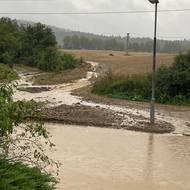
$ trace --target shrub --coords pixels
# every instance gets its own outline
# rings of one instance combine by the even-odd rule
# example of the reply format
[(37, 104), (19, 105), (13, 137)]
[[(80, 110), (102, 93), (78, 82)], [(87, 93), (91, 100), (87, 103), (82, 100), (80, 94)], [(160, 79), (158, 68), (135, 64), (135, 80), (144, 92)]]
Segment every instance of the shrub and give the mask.
[(76, 67), (76, 60), (74, 56), (70, 54), (64, 53), (62, 56), (61, 54), (61, 58), (63, 69), (67, 70), (65, 69), (72, 69)]
[(190, 52), (186, 54), (181, 54), (176, 57), (174, 62), (172, 66), (170, 67), (162, 66), (164, 67), (159, 68), (156, 74), (157, 84), (157, 90), (156, 95), (157, 93), (157, 97), (159, 100), (161, 96), (162, 98), (162, 103), (164, 99), (164, 101), (168, 101), (172, 98), (180, 100), (176, 97), (184, 97), (181, 99), (187, 99), (190, 95)]
[(3, 82), (8, 81), (8, 82), (18, 79), (18, 77), (17, 73), (8, 66), (4, 64), (0, 64), (0, 82)]
[(0, 159), (0, 189), (3, 190), (49, 190), (53, 190), (55, 189), (56, 181), (54, 177), (53, 177), (49, 174), (41, 172), (40, 169), (34, 167), (30, 167), (25, 165), (21, 163), (10, 163), (4, 159)]
[(40, 52), (41, 53), (38, 53), (37, 63), (37, 67), (42, 70), (45, 71), (51, 71), (49, 72), (55, 71), (61, 69), (59, 65), (61, 63), (61, 59), (60, 59), (59, 55), (56, 50), (52, 49), (48, 49), (48, 50)]
[(138, 100), (144, 100), (149, 98), (150, 90), (150, 82), (149, 77), (145, 76), (139, 76), (135, 75), (129, 76), (118, 76), (110, 75), (110, 73), (108, 73), (97, 81), (96, 81), (93, 87), (92, 92), (98, 94), (102, 95), (106, 95), (110, 97), (117, 98), (127, 99)]

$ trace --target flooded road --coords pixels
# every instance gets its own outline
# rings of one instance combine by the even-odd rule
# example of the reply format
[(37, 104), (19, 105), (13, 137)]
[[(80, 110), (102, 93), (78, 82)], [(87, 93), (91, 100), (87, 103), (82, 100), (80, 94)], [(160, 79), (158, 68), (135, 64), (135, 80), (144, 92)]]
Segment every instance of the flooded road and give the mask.
[(56, 145), (57, 151), (52, 154), (53, 158), (57, 159), (64, 164), (60, 169), (60, 183), (58, 189), (63, 190), (127, 190), (125, 189), (134, 190), (190, 190), (190, 137), (171, 135), (156, 135), (141, 133), (137, 133), (124, 130), (104, 129), (89, 127), (66, 126), (59, 124), (46, 124), (51, 133), (53, 140)]

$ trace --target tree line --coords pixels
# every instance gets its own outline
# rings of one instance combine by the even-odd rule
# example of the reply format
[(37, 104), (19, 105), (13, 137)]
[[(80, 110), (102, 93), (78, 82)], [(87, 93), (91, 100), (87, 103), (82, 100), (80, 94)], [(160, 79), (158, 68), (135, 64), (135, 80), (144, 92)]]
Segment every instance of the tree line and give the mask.
[[(90, 37), (90, 38), (85, 36), (71, 35), (73, 36), (68, 36), (64, 37), (63, 42), (63, 48), (70, 49), (80, 49), (101, 50), (106, 50), (125, 51), (126, 49), (126, 43), (127, 39), (126, 38), (118, 37)], [(188, 49), (190, 49), (190, 42), (185, 40), (168, 41), (166, 40), (158, 40), (157, 43), (157, 48), (158, 52), (167, 53), (174, 53), (187, 52)], [(153, 44), (153, 40), (149, 38), (132, 38), (131, 37), (129, 45), (128, 43), (128, 49), (129, 51), (140, 52), (151, 52), (152, 50)]]
[(76, 35), (72, 35), (74, 36), (66, 36), (63, 40), (64, 48), (71, 49), (89, 49), (110, 50), (124, 50), (124, 43), (120, 42), (113, 38), (113, 39), (102, 40), (104, 39), (94, 38), (90, 39), (90, 38), (83, 36), (79, 37)]
[(73, 68), (76, 62), (76, 60), (72, 55), (68, 54), (61, 54), (57, 49), (57, 43), (56, 38), (51, 28), (47, 26), (40, 23), (21, 25), (23, 24), (18, 24), (16, 20), (12, 20), (9, 18), (1, 18), (0, 21), (0, 63), (8, 64), (11, 68), (15, 64), (22, 64), (38, 68), (45, 71), (58, 71), (69, 68)]

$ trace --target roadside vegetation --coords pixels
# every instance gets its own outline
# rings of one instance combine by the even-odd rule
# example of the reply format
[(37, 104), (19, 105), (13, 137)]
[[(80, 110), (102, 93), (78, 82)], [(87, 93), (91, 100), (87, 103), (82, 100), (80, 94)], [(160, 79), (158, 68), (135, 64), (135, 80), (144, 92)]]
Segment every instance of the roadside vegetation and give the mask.
[(13, 90), (16, 86), (12, 81), (19, 79), (18, 75), (14, 69), (24, 72), (47, 71), (51, 71), (51, 72), (74, 68), (76, 61), (75, 57), (69, 54), (60, 54), (57, 50), (55, 37), (49, 28), (39, 23), (32, 25), (18, 25), (17, 22), (8, 18), (1, 18), (0, 21), (0, 189), (3, 190), (42, 190), (54, 190), (57, 183), (54, 173), (50, 174), (46, 168), (52, 166), (56, 173), (58, 170), (59, 164), (48, 157), (45, 153), (48, 147), (51, 149), (55, 146), (49, 139), (49, 133), (43, 125), (41, 118), (41, 111), (44, 105), (33, 101), (13, 101)]
[[(157, 70), (156, 75), (156, 102), (165, 104), (186, 105), (190, 105), (190, 52), (178, 55), (171, 66), (162, 66)], [(138, 101), (149, 101), (151, 92), (151, 74), (143, 75), (132, 75), (128, 76), (114, 75), (111, 70), (102, 77), (97, 80), (94, 84), (92, 90), (93, 93), (110, 97)]]
[(13, 90), (12, 85), (4, 83), (1, 83), (0, 88), (0, 190), (24, 190), (28, 189), (33, 190), (54, 190), (57, 182), (53, 175), (47, 172), (46, 169), (48, 166), (52, 166), (53, 168), (58, 167), (58, 163), (55, 162), (45, 155), (45, 150), (47, 147), (51, 148), (54, 146), (51, 142), (49, 138), (49, 134), (43, 125), (41, 121), (40, 116), (41, 105), (33, 101), (19, 101), (15, 102), (12, 100)]

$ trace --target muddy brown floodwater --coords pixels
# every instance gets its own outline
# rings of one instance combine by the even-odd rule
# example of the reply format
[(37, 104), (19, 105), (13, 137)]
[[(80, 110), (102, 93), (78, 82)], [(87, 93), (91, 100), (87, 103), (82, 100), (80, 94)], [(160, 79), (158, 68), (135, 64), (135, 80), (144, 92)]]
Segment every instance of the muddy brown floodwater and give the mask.
[(190, 137), (171, 135), (155, 135), (144, 133), (133, 132), (122, 130), (108, 129), (104, 129), (89, 127), (68, 126), (59, 124), (48, 124), (46, 124), (52, 135), (53, 140), (57, 147), (57, 151), (51, 155), (63, 163), (63, 165), (60, 169), (60, 183), (58, 189), (61, 190), (141, 190), (190, 190)]

